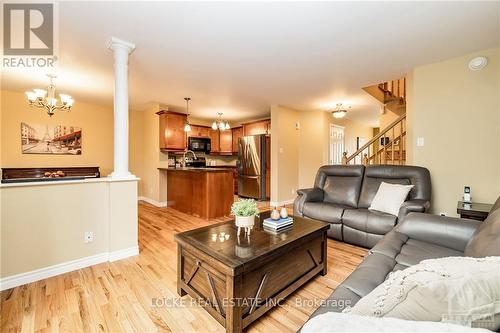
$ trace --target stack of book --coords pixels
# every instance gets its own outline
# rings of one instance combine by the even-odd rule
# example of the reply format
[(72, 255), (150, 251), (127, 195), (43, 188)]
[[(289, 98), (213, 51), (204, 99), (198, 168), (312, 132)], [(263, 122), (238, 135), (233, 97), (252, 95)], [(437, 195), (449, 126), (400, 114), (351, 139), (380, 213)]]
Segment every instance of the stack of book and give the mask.
[(281, 218), (278, 220), (274, 220), (270, 218), (265, 219), (263, 223), (263, 229), (272, 233), (278, 233), (289, 230), (293, 227), (293, 219), (292, 217), (289, 217), (285, 218)]

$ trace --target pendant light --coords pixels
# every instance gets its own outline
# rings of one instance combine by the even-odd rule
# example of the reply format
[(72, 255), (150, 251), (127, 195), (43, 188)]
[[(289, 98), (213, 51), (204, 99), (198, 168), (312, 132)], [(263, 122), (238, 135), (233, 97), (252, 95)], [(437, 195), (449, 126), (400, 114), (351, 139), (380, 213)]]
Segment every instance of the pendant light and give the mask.
[(185, 132), (189, 132), (191, 131), (191, 127), (189, 121), (189, 103), (190, 99), (189, 97), (185, 97), (184, 99), (186, 102), (186, 114), (187, 114), (186, 118), (186, 122), (184, 126), (184, 130)]

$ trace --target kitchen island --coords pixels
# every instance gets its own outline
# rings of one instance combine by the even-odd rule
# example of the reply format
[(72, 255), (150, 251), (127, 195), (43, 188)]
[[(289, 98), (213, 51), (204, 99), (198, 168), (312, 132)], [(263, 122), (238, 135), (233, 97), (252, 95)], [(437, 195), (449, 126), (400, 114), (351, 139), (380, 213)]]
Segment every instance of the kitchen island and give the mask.
[(234, 200), (234, 196), (233, 177), (234, 169), (230, 168), (218, 168), (202, 167), (173, 168), (159, 168), (159, 170), (167, 173), (167, 198), (168, 206), (175, 209), (188, 214), (206, 219), (211, 219), (225, 216), (229, 216), (231, 205)]

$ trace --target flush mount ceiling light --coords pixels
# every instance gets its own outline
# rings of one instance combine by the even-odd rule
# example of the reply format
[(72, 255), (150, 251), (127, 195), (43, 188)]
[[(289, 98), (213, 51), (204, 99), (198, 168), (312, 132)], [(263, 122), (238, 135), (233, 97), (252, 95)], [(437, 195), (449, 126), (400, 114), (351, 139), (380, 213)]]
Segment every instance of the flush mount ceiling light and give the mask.
[(218, 119), (213, 121), (212, 126), (211, 126), (213, 130), (217, 130), (217, 129), (221, 131), (228, 130), (231, 128), (228, 122), (223, 120), (222, 117), (223, 113), (219, 112), (218, 115)]
[(349, 109), (352, 107), (344, 107), (342, 103), (339, 103), (336, 105), (336, 109), (332, 111), (332, 114), (334, 118), (344, 118), (347, 112), (347, 109)]
[(56, 75), (51, 74), (47, 74), (48, 78), (49, 76), (50, 83), (46, 90), (40, 89), (35, 89), (32, 91), (27, 91), (26, 93), (28, 100), (30, 106), (40, 108), (45, 108), (49, 116), (52, 116), (56, 110), (69, 111), (74, 103), (74, 101), (71, 96), (64, 94), (59, 94), (60, 101), (54, 96), (56, 95), (55, 90), (56, 90), (54, 82)]
[(185, 132), (189, 132), (191, 131), (191, 127), (189, 121), (189, 105), (190, 97), (185, 97), (184, 99), (186, 102), (186, 112), (187, 116), (186, 117), (186, 121), (184, 126), (184, 130)]
[(475, 71), (483, 69), (488, 63), (488, 62), (487, 58), (483, 56), (478, 56), (480, 57), (476, 57), (471, 60), (470, 61), (468, 65), (469, 69)]

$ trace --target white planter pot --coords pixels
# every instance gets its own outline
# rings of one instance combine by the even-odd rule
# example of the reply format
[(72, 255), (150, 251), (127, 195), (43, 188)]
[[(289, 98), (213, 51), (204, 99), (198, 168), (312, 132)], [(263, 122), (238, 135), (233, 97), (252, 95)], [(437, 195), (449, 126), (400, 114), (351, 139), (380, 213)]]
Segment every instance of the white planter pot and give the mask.
[(237, 234), (239, 237), (242, 227), (244, 230), (246, 235), (249, 236), (250, 232), (253, 227), (255, 223), (255, 215), (251, 216), (235, 216), (235, 225), (236, 225), (238, 229)]
[(255, 223), (255, 216), (253, 215), (251, 216), (235, 216), (235, 223), (237, 227), (253, 227)]

